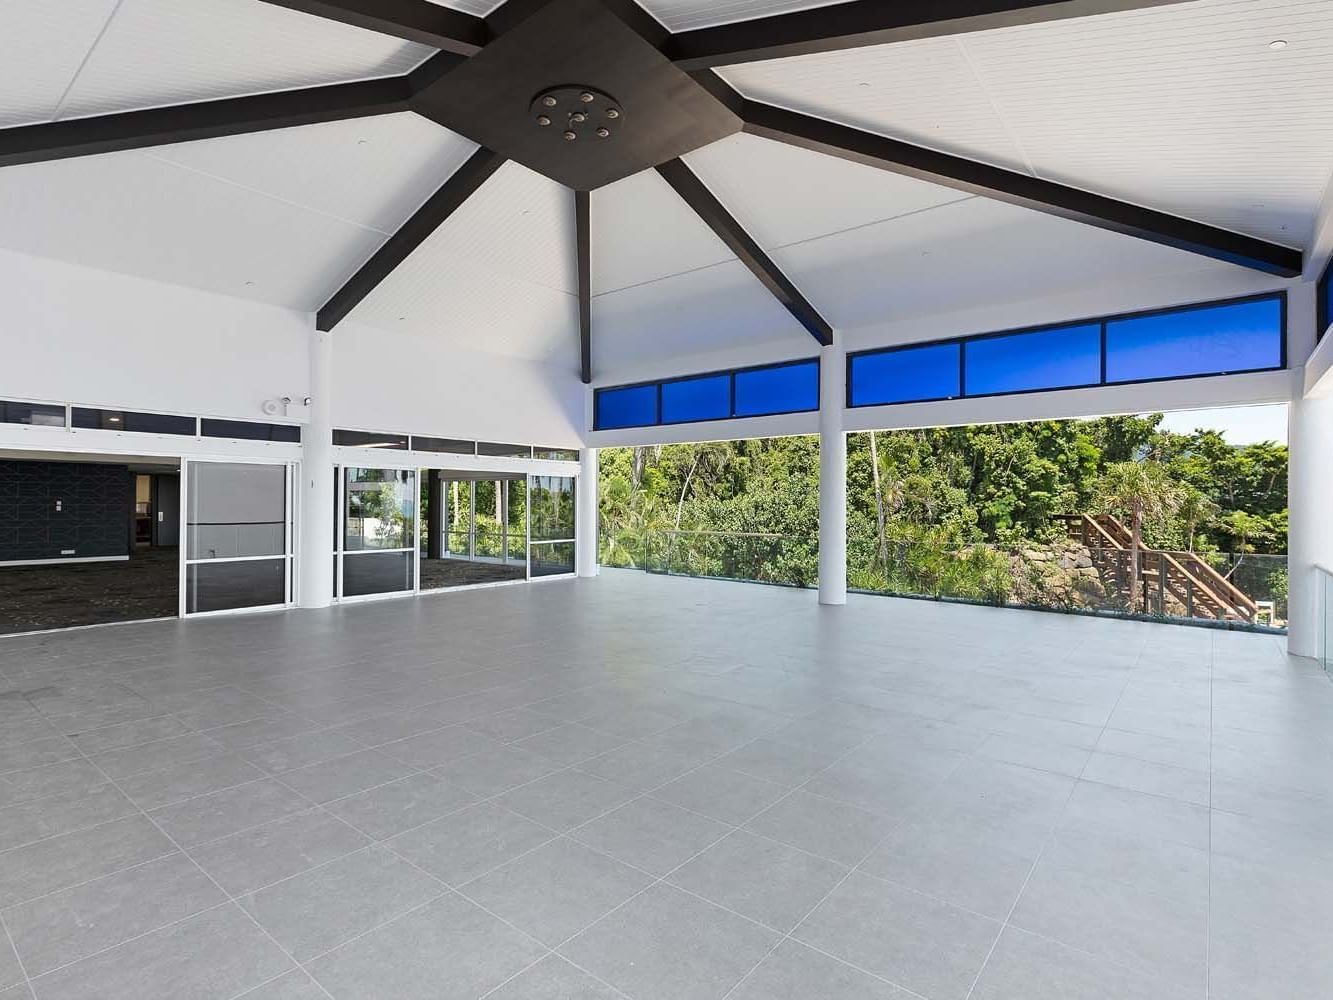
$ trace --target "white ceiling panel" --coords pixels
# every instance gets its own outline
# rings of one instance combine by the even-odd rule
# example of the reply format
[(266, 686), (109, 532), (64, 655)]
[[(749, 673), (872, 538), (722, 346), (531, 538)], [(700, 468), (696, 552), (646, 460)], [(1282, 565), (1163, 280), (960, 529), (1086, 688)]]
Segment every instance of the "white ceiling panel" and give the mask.
[(383, 233), (393, 233), (477, 149), (474, 143), (413, 113), (405, 113), (159, 147), (145, 154)]
[(986, 199), (976, 198), (777, 250), (774, 259), (836, 328), (850, 329), (912, 317), (1040, 298), (1088, 288), (1210, 269), (1235, 271), (1234, 266)]
[(473, 349), (537, 360), (578, 358), (577, 272), (575, 259), (573, 195), (568, 189), (511, 162), (504, 166), (351, 313), (353, 319), (369, 325), (452, 339)]
[[(970, 36), (964, 44), (990, 95), (1040, 175), (1289, 244), (1304, 244), (1333, 164), (1333, 94), (1329, 68), (1333, 63), (1333, 4), (1322, 0), (1201, 0), (1197, 3)], [(1269, 49), (1271, 41), (1289, 42), (1280, 52)]]
[(748, 97), (939, 149), (976, 156), (1016, 169), (1026, 169), (1024, 154), (994, 111), (987, 94), (960, 45), (952, 38), (939, 38), (740, 65), (720, 71), (723, 77)]
[(592, 290), (596, 295), (641, 284), (735, 259), (727, 247), (654, 170), (647, 170), (592, 192), (590, 206), (592, 246), (591, 261)]
[(775, 141), (739, 134), (686, 155), (685, 160), (763, 248), (771, 249), (908, 215), (970, 197), (956, 191)]
[(340, 279), (370, 253), (382, 235), (136, 152), (7, 168), (0, 172), (0, 247), (309, 311), (321, 304)]
[(116, 0), (62, 0), (56, 3), (37, 0), (0, 0), (0, 127), (50, 120), (57, 109), (65, 92), (116, 7)]
[[(455, 255), (439, 245), (425, 244), (386, 279), (350, 315), (355, 322), (388, 330), (398, 330), (473, 350), (544, 362), (564, 361), (577, 367), (579, 352), (577, 297), (493, 271)], [(443, 392), (450, 373), (439, 372)]]
[[(1292, 245), (1305, 244), (1333, 163), (1333, 88), (1328, 85), (1328, 66), (1333, 63), (1333, 4), (1322, 0), (1198, 0), (1153, 9), (744, 65), (725, 69), (724, 76), (751, 97), (1210, 223)], [(1278, 52), (1269, 48), (1275, 39), (1289, 43)]]
[(430, 48), (255, 0), (124, 0), (72, 86), (58, 116), (68, 118), (406, 73), (431, 54)]
[(840, 0), (719, 0), (642, 0), (642, 5), (667, 27), (673, 31), (682, 31), (704, 26), (779, 14), (807, 8), (823, 6)]
[(613, 371), (622, 366), (773, 341), (790, 341), (793, 356), (817, 353), (816, 342), (737, 259), (721, 264), (596, 296), (592, 301), (593, 358), (598, 371)]

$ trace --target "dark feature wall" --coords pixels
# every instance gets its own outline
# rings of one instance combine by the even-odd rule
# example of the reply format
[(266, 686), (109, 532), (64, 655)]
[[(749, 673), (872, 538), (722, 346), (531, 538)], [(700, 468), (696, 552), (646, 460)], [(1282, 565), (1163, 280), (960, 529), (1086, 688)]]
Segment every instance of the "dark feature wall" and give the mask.
[(131, 504), (131, 479), (127, 466), (106, 464), (0, 460), (0, 562), (8, 561), (99, 557), (128, 555), (129, 536), (128, 521)]

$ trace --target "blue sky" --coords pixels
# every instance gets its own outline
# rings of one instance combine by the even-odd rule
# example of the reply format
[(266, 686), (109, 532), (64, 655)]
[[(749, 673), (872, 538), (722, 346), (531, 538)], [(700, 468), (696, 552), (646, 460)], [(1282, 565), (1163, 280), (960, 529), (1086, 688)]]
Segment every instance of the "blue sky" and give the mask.
[(1266, 441), (1273, 441), (1283, 444), (1287, 443), (1287, 404), (1179, 411), (1167, 413), (1161, 425), (1163, 429), (1187, 434), (1198, 428), (1222, 431), (1229, 444), (1242, 445)]

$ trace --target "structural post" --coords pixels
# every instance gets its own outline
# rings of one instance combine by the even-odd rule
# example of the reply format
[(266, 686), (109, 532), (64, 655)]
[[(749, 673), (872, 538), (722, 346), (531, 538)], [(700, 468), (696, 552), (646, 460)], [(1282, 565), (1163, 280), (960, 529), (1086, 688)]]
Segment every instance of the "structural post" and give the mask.
[(819, 554), (819, 603), (825, 605), (845, 605), (847, 590), (846, 538), (846, 439), (843, 426), (845, 398), (845, 356), (840, 346), (836, 344), (821, 349), (821, 381), (819, 421), (820, 443), (819, 503), (820, 507)]
[(333, 334), (312, 330), (310, 344), (310, 392), (309, 422), (303, 430), (303, 460), (301, 466), (301, 524), (299, 558), (299, 605), (306, 608), (326, 607), (332, 602), (334, 588), (333, 551), (335, 488), (332, 448), (332, 368)]
[(598, 553), (599, 540), (598, 449), (584, 447), (580, 454), (580, 473), (576, 495), (576, 546), (577, 576), (582, 577), (595, 577), (599, 574)]
[(1295, 656), (1318, 657), (1321, 651), (1325, 600), (1317, 567), (1333, 570), (1333, 398), (1294, 398), (1289, 409), (1289, 550), (1288, 651)]

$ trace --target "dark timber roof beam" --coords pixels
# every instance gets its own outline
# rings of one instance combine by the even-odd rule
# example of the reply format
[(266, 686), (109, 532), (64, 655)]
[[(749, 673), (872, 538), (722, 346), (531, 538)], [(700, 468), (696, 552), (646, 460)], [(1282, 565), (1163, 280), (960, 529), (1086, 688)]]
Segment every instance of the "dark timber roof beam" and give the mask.
[(656, 167), (657, 171), (691, 208), (821, 345), (827, 346), (833, 343), (833, 329), (771, 259), (682, 160), (675, 159)]
[(338, 290), (318, 312), (316, 326), (319, 331), (330, 331), (340, 322), (440, 226), (506, 162), (504, 157), (481, 146), (370, 259), (367, 263)]
[(1302, 251), (1006, 169), (927, 148), (778, 107), (747, 100), (743, 103), (744, 132), (958, 190), (1279, 276), (1296, 277), (1302, 273)]
[(408, 111), (412, 89), (406, 77), (321, 86), (281, 92), (0, 129), (0, 167), (144, 148), (155, 146)]
[(962, 35), (979, 31), (1163, 6), (1190, 0), (855, 0), (686, 31), (672, 35), (662, 49), (681, 69), (692, 70), (942, 36)]
[(270, 4), (423, 44), (463, 56), (473, 55), (487, 43), (491, 35), (483, 19), (424, 0), (265, 0)]
[(591, 347), (591, 271), (590, 267), (591, 245), (590, 218), (590, 193), (585, 191), (575, 191), (576, 241), (580, 335), (581, 379), (584, 384), (590, 384), (592, 380)]

